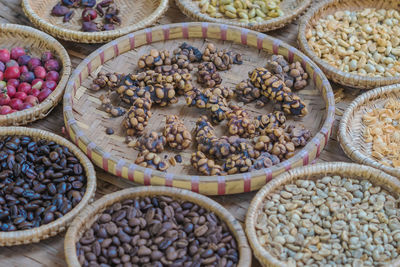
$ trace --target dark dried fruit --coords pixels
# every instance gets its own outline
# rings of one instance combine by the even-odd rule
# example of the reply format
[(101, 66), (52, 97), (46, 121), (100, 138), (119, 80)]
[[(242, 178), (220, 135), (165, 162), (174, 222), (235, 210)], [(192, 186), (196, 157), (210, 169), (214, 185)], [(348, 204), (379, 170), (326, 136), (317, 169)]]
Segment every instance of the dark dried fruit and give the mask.
[(69, 12), (69, 8), (60, 4), (59, 2), (58, 4), (54, 6), (51, 12), (52, 15), (57, 16), (63, 16)]
[(85, 32), (95, 32), (99, 31), (97, 24), (91, 21), (87, 22), (83, 22), (82, 26), (82, 30)]
[(101, 1), (98, 5), (102, 7), (107, 7), (111, 4), (114, 3), (114, 0), (105, 0)]
[(69, 22), (71, 20), (75, 13), (72, 9), (70, 12), (69, 10), (69, 12), (65, 14), (63, 21), (64, 22)]
[(106, 24), (103, 26), (103, 30), (106, 31), (114, 30), (115, 28), (116, 27), (112, 24)]
[(82, 17), (83, 21), (87, 21), (85, 22), (91, 21), (97, 18), (97, 13), (94, 9), (90, 8), (85, 8), (82, 13)]
[(62, 0), (62, 2), (61, 0), (62, 4), (68, 7), (78, 7), (80, 3), (81, 0)]
[(90, 8), (95, 6), (96, 4), (96, 0), (79, 0), (81, 1), (81, 5), (85, 7), (90, 7)]

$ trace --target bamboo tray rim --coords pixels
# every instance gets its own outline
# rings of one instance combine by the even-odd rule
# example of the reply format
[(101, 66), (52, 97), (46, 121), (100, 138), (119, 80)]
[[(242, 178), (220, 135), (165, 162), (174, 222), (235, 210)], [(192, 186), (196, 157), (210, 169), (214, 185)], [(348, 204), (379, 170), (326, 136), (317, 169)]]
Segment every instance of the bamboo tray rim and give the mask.
[[(318, 65), (324, 72), (328, 78), (339, 84), (355, 88), (370, 89), (379, 86), (388, 85), (400, 82), (400, 76), (388, 77), (372, 77), (349, 73), (332, 66), (324, 60), (317, 56), (313, 50), (311, 49), (305, 36), (307, 28), (311, 25), (311, 21), (320, 10), (341, 10), (331, 6), (335, 4), (345, 2), (351, 2), (351, 0), (322, 0), (322, 1), (309, 9), (300, 21), (298, 35), (298, 42), (300, 49)], [(358, 1), (359, 3), (363, 1)]]
[[(251, 188), (251, 178), (264, 176), (267, 183), (271, 179), (274, 172), (288, 170), (297, 165), (306, 165), (320, 155), (329, 138), (334, 120), (335, 107), (334, 96), (329, 82), (318, 66), (297, 49), (280, 40), (267, 35), (246, 29), (228, 25), (203, 22), (193, 22), (189, 23), (180, 23), (157, 26), (126, 35), (99, 48), (82, 61), (74, 71), (67, 85), (63, 100), (64, 108), (64, 120), (66, 129), (74, 143), (78, 145), (87, 154), (98, 153), (101, 157), (101, 161), (93, 160), (96, 165), (117, 176), (122, 176), (133, 181), (135, 180), (129, 177), (129, 172), (139, 172), (143, 178), (143, 185), (162, 185), (173, 186), (173, 181), (190, 182), (193, 191), (211, 195), (215, 194), (224, 195), (233, 193), (226, 189), (226, 183), (244, 181), (244, 188), (236, 191), (236, 193), (248, 192), (259, 188)], [(152, 44), (154, 36), (162, 40), (188, 39), (190, 30), (195, 30), (203, 34), (208, 31), (221, 30), (221, 39), (239, 43), (247, 43), (247, 39), (242, 37), (257, 37), (257, 45), (260, 50), (268, 50), (262, 45), (267, 41), (272, 46), (272, 51), (278, 53), (281, 47), (288, 53), (288, 57), (293, 59), (296, 54), (304, 65), (309, 67), (314, 75), (311, 75), (316, 87), (320, 90), (326, 105), (326, 118), (319, 132), (300, 150), (291, 158), (269, 168), (259, 170), (252, 172), (222, 176), (185, 175), (158, 171), (129, 163), (106, 152), (87, 137), (81, 129), (73, 114), (73, 96), (82, 81), (97, 67), (93, 64), (101, 62), (101, 66), (108, 60), (133, 49), (135, 45), (136, 38), (145, 38), (147, 45)], [(198, 187), (210, 183), (218, 183), (218, 192), (212, 193), (209, 187), (204, 190)], [(122, 51), (117, 44), (128, 43), (132, 47), (126, 51)], [(161, 177), (165, 182), (165, 184), (150, 181), (152, 176)], [(228, 38), (228, 32), (238, 34), (240, 39), (238, 40)], [(105, 59), (105, 51), (113, 51), (113, 56)], [(128, 171), (128, 175), (123, 176), (123, 167)], [(179, 32), (187, 37), (175, 36)], [(200, 37), (201, 38), (219, 39), (215, 37)], [(169, 39), (164, 37), (171, 36), (173, 31), (174, 36)], [(160, 31), (164, 33), (163, 37), (159, 35)], [(109, 167), (111, 162), (113, 166)]]
[(24, 127), (0, 127), (0, 137), (7, 135), (13, 135), (20, 136), (24, 135), (29, 136), (35, 139), (39, 138), (53, 141), (69, 148), (72, 153), (76, 156), (83, 167), (86, 175), (86, 190), (80, 202), (72, 209), (62, 217), (50, 223), (42, 225), (38, 227), (27, 230), (21, 230), (9, 232), (4, 232), (0, 231), (0, 246), (8, 246), (24, 244), (35, 243), (55, 235), (65, 230), (67, 225), (73, 220), (73, 218), (83, 210), (87, 204), (91, 202), (94, 196), (96, 188), (96, 175), (94, 167), (90, 161), (82, 151), (69, 141), (62, 137), (50, 132), (44, 130)]
[[(338, 162), (330, 162), (328, 163), (322, 163), (296, 168), (278, 176), (276, 179), (267, 184), (260, 190), (257, 193), (251, 202), (246, 215), (245, 225), (245, 230), (251, 247), (255, 256), (263, 266), (280, 266), (282, 267), (287, 266), (287, 263), (279, 260), (275, 257), (266, 249), (260, 245), (256, 235), (254, 223), (256, 219), (257, 212), (260, 208), (266, 196), (274, 191), (282, 185), (293, 182), (298, 179), (319, 179), (320, 176), (331, 175), (339, 175), (343, 177), (350, 177), (354, 179), (364, 180), (368, 180), (373, 183), (377, 183), (383, 185), (387, 185), (387, 188), (391, 188), (395, 193), (400, 194), (400, 181), (392, 176), (375, 168), (354, 163)], [(400, 255), (395, 260), (391, 262), (390, 266), (396, 267), (400, 267)]]
[(344, 151), (346, 155), (350, 157), (353, 160), (361, 164), (369, 165), (370, 166), (384, 171), (396, 177), (400, 177), (400, 169), (384, 165), (380, 163), (372, 157), (368, 157), (363, 153), (360, 150), (358, 146), (354, 145), (354, 143), (347, 133), (347, 129), (355, 111), (361, 107), (366, 103), (374, 101), (378, 99), (382, 100), (387, 97), (385, 96), (390, 93), (398, 93), (400, 96), (400, 84), (393, 85), (377, 88), (373, 90), (367, 92), (357, 97), (348, 107), (345, 111), (339, 124), (338, 138), (340, 145)]
[(52, 110), (61, 100), (63, 93), (71, 72), (71, 63), (69, 55), (63, 46), (53, 37), (41, 31), (31, 27), (22, 25), (4, 23), (0, 23), (0, 32), (3, 31), (29, 36), (29, 38), (39, 39), (50, 44), (56, 51), (56, 55), (62, 66), (62, 73), (60, 73), (60, 79), (55, 89), (44, 101), (33, 107), (28, 109), (5, 115), (0, 115), (0, 125), (6, 126), (19, 125), (23, 125), (43, 118), (49, 114)]
[(106, 208), (117, 202), (136, 197), (155, 196), (168, 196), (173, 198), (192, 202), (213, 212), (217, 215), (220, 220), (226, 223), (236, 240), (239, 253), (239, 261), (237, 266), (244, 267), (251, 266), (252, 256), (250, 248), (244, 231), (241, 225), (230, 212), (217, 202), (205, 196), (183, 189), (160, 186), (141, 186), (122, 190), (104, 196), (86, 207), (73, 221), (66, 234), (64, 244), (64, 252), (68, 266), (80, 266), (76, 253), (76, 241), (83, 233), (83, 231), (87, 229), (94, 223), (96, 215), (100, 213)]
[(162, 17), (167, 10), (169, 6), (169, 0), (159, 0), (159, 5), (150, 15), (146, 17), (142, 20), (136, 23), (120, 28), (108, 31), (96, 32), (85, 32), (64, 28), (53, 24), (40, 17), (33, 9), (30, 4), (30, 0), (22, 0), (21, 4), (23, 11), (30, 21), (38, 27), (42, 29), (55, 37), (63, 39), (69, 41), (74, 41), (82, 43), (102, 43), (107, 42), (134, 31), (141, 29), (154, 23), (160, 18)]
[(284, 27), (303, 14), (311, 4), (313, 0), (297, 0), (301, 3), (293, 10), (284, 10), (284, 15), (280, 17), (269, 19), (262, 22), (250, 23), (245, 23), (234, 19), (222, 18), (215, 18), (208, 15), (192, 9), (190, 6), (193, 0), (175, 0), (176, 3), (181, 12), (190, 17), (197, 20), (210, 22), (217, 23), (221, 23), (230, 25), (235, 26), (248, 28), (252, 30), (263, 31), (269, 31)]

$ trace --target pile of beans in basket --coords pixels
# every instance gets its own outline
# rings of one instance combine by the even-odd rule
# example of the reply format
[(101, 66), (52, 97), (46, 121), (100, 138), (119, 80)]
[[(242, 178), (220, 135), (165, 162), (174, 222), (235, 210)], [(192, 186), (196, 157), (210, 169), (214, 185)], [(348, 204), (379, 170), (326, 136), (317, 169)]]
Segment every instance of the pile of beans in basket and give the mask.
[(77, 205), (81, 200), (86, 189), (86, 177), (82, 166), (76, 157), (71, 153), (67, 147), (43, 139), (35, 140), (27, 136), (9, 136), (0, 138), (0, 231), (11, 231), (31, 229), (51, 222), (62, 217)]
[(218, 218), (215, 214), (193, 203), (174, 199), (166, 196), (157, 196), (125, 200), (120, 203), (116, 203), (105, 209), (90, 228), (85, 231), (76, 246), (79, 261), (82, 266), (141, 266), (145, 267), (164, 266), (236, 266), (239, 259), (239, 255), (236, 241), (225, 223)]
[[(124, 116), (123, 123), (129, 146), (140, 150), (135, 163), (144, 167), (165, 171), (171, 166), (177, 164), (175, 157), (165, 158), (159, 154), (168, 149), (169, 152), (178, 153), (192, 146), (193, 141), (198, 147), (190, 157), (190, 163), (197, 172), (204, 175), (222, 175), (240, 173), (269, 167), (294, 156), (296, 149), (304, 146), (311, 137), (311, 131), (300, 125), (292, 125), (287, 123), (290, 117), (304, 117), (308, 112), (305, 102), (295, 93), (308, 85), (308, 75), (299, 62), (287, 62), (283, 56), (273, 55), (266, 60), (265, 67), (259, 67), (250, 71), (233, 89), (223, 85), (222, 72), (228, 72), (235, 65), (243, 65), (242, 55), (233, 51), (220, 49), (213, 43), (206, 44), (203, 51), (184, 42), (173, 51), (152, 49), (140, 57), (137, 64), (138, 69), (129, 74), (99, 72), (90, 88), (95, 92), (107, 89), (107, 93), (100, 95), (101, 109), (110, 114), (110, 118)], [(184, 98), (187, 106), (199, 109), (202, 114), (194, 125), (190, 125), (176, 114), (167, 115), (161, 131), (146, 132), (146, 128), (152, 115), (152, 106), (166, 107), (177, 104), (180, 95)], [(274, 104), (274, 111), (253, 117), (241, 103), (233, 103), (234, 99), (244, 103), (255, 102), (259, 108), (270, 102)], [(218, 136), (215, 129), (219, 124), (226, 127), (226, 136)], [(115, 132), (108, 129), (107, 133)]]
[(259, 243), (275, 257), (284, 262), (286, 266), (391, 266), (390, 262), (399, 257), (400, 234), (400, 210), (398, 198), (379, 186), (371, 184), (368, 180), (361, 180), (335, 176), (327, 176), (317, 180), (298, 180), (293, 183), (282, 186), (273, 193), (267, 196), (257, 216), (255, 227)]

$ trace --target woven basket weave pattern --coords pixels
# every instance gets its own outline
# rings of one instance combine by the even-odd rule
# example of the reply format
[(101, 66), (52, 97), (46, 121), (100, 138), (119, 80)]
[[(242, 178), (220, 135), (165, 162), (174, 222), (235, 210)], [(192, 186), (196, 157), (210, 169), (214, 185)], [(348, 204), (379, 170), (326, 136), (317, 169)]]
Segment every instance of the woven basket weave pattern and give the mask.
[(61, 44), (55, 39), (47, 34), (44, 33), (30, 27), (12, 24), (0, 24), (0, 47), (5, 48), (12, 49), (13, 47), (20, 46), (27, 49), (36, 56), (40, 57), (42, 52), (49, 50), (52, 51), (61, 62), (62, 70), (60, 74), (60, 80), (54, 92), (40, 104), (25, 110), (6, 115), (0, 115), (0, 126), (13, 125), (24, 125), (39, 119), (46, 117), (59, 102), (62, 98), (65, 87), (71, 71), (71, 64), (69, 56), (67, 52)]
[(68, 147), (70, 151), (74, 154), (83, 166), (87, 180), (86, 191), (82, 199), (77, 206), (76, 206), (69, 212), (59, 219), (52, 222), (33, 229), (10, 232), (0, 232), (0, 246), (8, 246), (32, 243), (51, 237), (65, 230), (66, 228), (77, 214), (89, 203), (93, 200), (96, 188), (96, 178), (94, 168), (92, 164), (86, 156), (75, 146), (67, 140), (61, 137), (47, 131), (30, 128), (20, 127), (0, 127), (0, 136), (4, 136), (11, 135), (20, 136), (24, 135), (29, 136), (35, 139), (44, 139), (56, 142), (58, 144)]
[(76, 244), (82, 235), (97, 219), (106, 208), (117, 202), (120, 202), (126, 199), (131, 199), (136, 197), (157, 196), (169, 196), (175, 199), (189, 201), (199, 205), (210, 211), (214, 212), (221, 220), (225, 222), (236, 239), (239, 252), (239, 260), (238, 267), (244, 267), (251, 266), (252, 256), (245, 234), (240, 223), (221, 205), (207, 197), (186, 190), (164, 187), (137, 187), (116, 192), (105, 196), (84, 209), (79, 216), (76, 217), (67, 232), (64, 244), (64, 248), (67, 264), (71, 267), (80, 266), (76, 253)]
[(58, 38), (70, 41), (85, 43), (102, 43), (107, 42), (129, 33), (149, 26), (157, 22), (164, 14), (168, 8), (168, 0), (117, 0), (115, 1), (120, 11), (120, 16), (123, 23), (114, 30), (98, 32), (84, 32), (80, 31), (81, 27), (81, 8), (76, 10), (73, 19), (67, 23), (62, 23), (62, 18), (51, 16), (51, 8), (59, 1), (55, 0), (22, 0), (22, 7), (25, 14), (37, 27), (50, 34)]
[(354, 11), (361, 10), (365, 8), (388, 9), (395, 9), (399, 10), (398, 1), (392, 0), (330, 0), (323, 0), (312, 8), (302, 17), (299, 28), (298, 41), (300, 49), (318, 65), (329, 79), (339, 84), (355, 88), (366, 89), (370, 89), (382, 86), (398, 83), (400, 82), (400, 76), (394, 77), (375, 77), (363, 76), (344, 72), (332, 66), (317, 56), (308, 44), (308, 42), (305, 36), (308, 29), (314, 26), (319, 19), (340, 10), (350, 10)]
[[(338, 175), (344, 177), (356, 179), (365, 179), (369, 181), (373, 184), (378, 185), (399, 197), (400, 193), (400, 181), (394, 177), (387, 174), (379, 170), (367, 166), (350, 163), (336, 162), (329, 163), (322, 163), (294, 169), (279, 176), (277, 178), (266, 185), (256, 194), (251, 203), (246, 216), (246, 232), (250, 245), (255, 256), (262, 265), (262, 266), (277, 267), (286, 267), (287, 263), (281, 261), (274, 257), (274, 256), (261, 246), (256, 235), (255, 224), (257, 213), (262, 207), (265, 197), (277, 190), (280, 186), (292, 183), (299, 179), (318, 179), (328, 175)], [(400, 267), (400, 258), (398, 258), (394, 261), (389, 265), (395, 267)]]
[(248, 28), (252, 30), (260, 31), (262, 32), (269, 31), (281, 28), (287, 25), (293, 21), (302, 14), (303, 14), (310, 5), (312, 1), (310, 0), (283, 0), (280, 6), (284, 14), (283, 16), (258, 23), (244, 23), (239, 21), (235, 19), (221, 18), (216, 18), (212, 17), (207, 14), (201, 13), (198, 5), (199, 1), (187, 0), (176, 0), (176, 4), (184, 14), (193, 19), (197, 21), (204, 21), (216, 23), (221, 23), (241, 27)]

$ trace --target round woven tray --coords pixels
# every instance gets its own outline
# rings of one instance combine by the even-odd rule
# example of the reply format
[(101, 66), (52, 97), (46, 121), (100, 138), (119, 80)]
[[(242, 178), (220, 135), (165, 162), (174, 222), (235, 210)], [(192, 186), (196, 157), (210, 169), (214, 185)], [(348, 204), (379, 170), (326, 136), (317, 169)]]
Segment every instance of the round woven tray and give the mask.
[(287, 25), (303, 14), (310, 5), (312, 1), (310, 0), (283, 0), (280, 6), (284, 14), (283, 16), (258, 23), (247, 23), (241, 22), (237, 19), (221, 18), (216, 18), (212, 17), (207, 14), (201, 13), (198, 5), (199, 1), (189, 0), (175, 0), (177, 5), (184, 14), (193, 19), (197, 21), (203, 21), (226, 24), (235, 26), (248, 28), (252, 30), (260, 31), (262, 32), (269, 31), (281, 28)]
[[(75, 9), (75, 14), (69, 23), (63, 23), (63, 18), (52, 16), (50, 11), (60, 0), (22, 0), (22, 7), (25, 14), (31, 22), (44, 31), (60, 39), (82, 43), (102, 43), (110, 41), (131, 32), (144, 28), (153, 24), (162, 17), (168, 8), (168, 0), (114, 0), (120, 10), (120, 16), (123, 23), (114, 30), (97, 32), (81, 32), (82, 23), (81, 16), (82, 8)], [(101, 21), (101, 16), (96, 20)]]
[(344, 72), (332, 66), (316, 55), (308, 44), (305, 34), (309, 28), (313, 28), (319, 19), (340, 10), (349, 10), (353, 11), (362, 10), (366, 8), (387, 9), (395, 9), (399, 10), (398, 1), (394, 0), (356, 0), (358, 1), (350, 0), (324, 0), (310, 9), (302, 18), (300, 23), (298, 37), (299, 48), (314, 61), (322, 70), (329, 79), (339, 84), (355, 88), (366, 89), (370, 89), (382, 86), (398, 83), (400, 82), (400, 76), (394, 77), (371, 77), (358, 75)]
[(90, 161), (77, 147), (67, 140), (55, 134), (42, 130), (23, 127), (0, 127), (0, 137), (9, 135), (14, 136), (29, 136), (35, 139), (44, 139), (56, 142), (58, 144), (68, 147), (71, 152), (76, 156), (84, 168), (87, 179), (86, 191), (82, 199), (77, 206), (76, 206), (69, 212), (59, 219), (52, 222), (33, 229), (10, 232), (0, 232), (0, 246), (8, 246), (32, 243), (38, 242), (42, 240), (58, 234), (66, 229), (76, 215), (90, 202), (91, 202), (94, 196), (96, 188), (96, 177), (93, 165)]
[[(183, 23), (155, 27), (127, 35), (104, 46), (94, 52), (77, 67), (68, 84), (64, 99), (64, 121), (70, 137), (92, 160), (96, 165), (113, 174), (141, 184), (150, 185), (164, 185), (182, 188), (210, 195), (220, 195), (247, 192), (258, 189), (275, 176), (294, 167), (306, 165), (314, 160), (320, 153), (328, 141), (334, 119), (334, 98), (329, 82), (314, 63), (296, 49), (278, 40), (257, 32), (231, 26), (205, 23)], [(312, 131), (313, 139), (293, 157), (270, 168), (247, 173), (223, 176), (198, 176), (190, 165), (190, 155), (196, 150), (194, 145), (180, 153), (184, 163), (169, 168), (167, 173), (146, 168), (133, 164), (138, 152), (125, 144), (125, 130), (122, 125), (123, 117), (109, 119), (109, 115), (101, 109), (99, 97), (104, 91), (94, 92), (87, 89), (100, 69), (107, 71), (128, 73), (135, 70), (138, 58), (153, 48), (172, 50), (185, 41), (202, 49), (207, 45), (205, 38), (220, 47), (242, 53), (244, 60), (243, 65), (234, 65), (230, 71), (220, 72), (224, 86), (233, 87), (242, 80), (247, 78), (247, 72), (259, 66), (265, 66), (267, 59), (267, 53), (283, 54), (291, 62), (295, 60), (302, 62), (311, 78), (310, 83), (306, 88), (297, 92), (308, 103), (309, 115), (295, 120), (289, 119), (291, 123), (304, 125)], [(182, 119), (189, 130), (193, 129), (199, 116), (206, 113), (196, 108), (187, 107), (183, 97), (179, 97), (179, 103), (163, 108), (152, 106), (153, 114), (145, 131), (160, 131), (165, 126), (165, 115), (176, 114)], [(260, 109), (253, 102), (244, 106), (252, 116), (272, 112), (272, 103)], [(104, 132), (109, 126), (116, 132), (112, 135), (108, 135)], [(217, 129), (220, 136), (226, 131), (226, 127), (218, 126)], [(176, 155), (170, 151), (165, 153), (169, 156)]]
[(382, 108), (390, 97), (400, 98), (400, 84), (395, 85), (393, 85), (375, 89), (361, 95), (352, 102), (346, 110), (340, 122), (338, 136), (340, 144), (346, 155), (356, 162), (374, 167), (384, 171), (392, 175), (400, 178), (400, 169), (392, 167), (386, 166), (378, 162), (375, 158), (371, 156), (372, 150), (372, 143), (365, 143), (363, 135), (365, 127), (362, 121), (363, 115), (373, 109), (378, 108)]
[(244, 267), (251, 266), (252, 256), (245, 234), (240, 223), (221, 205), (207, 197), (186, 190), (166, 187), (138, 187), (127, 189), (106, 195), (89, 206), (84, 209), (80, 215), (75, 218), (68, 230), (65, 239), (64, 248), (67, 264), (71, 267), (80, 266), (76, 253), (76, 244), (79, 240), (84, 232), (96, 221), (101, 213), (108, 207), (117, 202), (137, 197), (158, 196), (167, 196), (181, 200), (189, 201), (215, 213), (220, 219), (226, 223), (237, 242), (237, 246), (239, 250), (239, 261), (237, 266)]
[(69, 77), (71, 70), (71, 64), (68, 53), (60, 43), (55, 39), (47, 34), (33, 28), (25, 26), (12, 24), (0, 24), (0, 48), (12, 49), (13, 47), (20, 46), (30, 51), (30, 54), (40, 57), (42, 52), (49, 50), (52, 51), (60, 62), (62, 67), (62, 71), (60, 74), (60, 80), (56, 88), (50, 96), (40, 104), (26, 110), (20, 111), (6, 115), (0, 115), (0, 126), (13, 125), (24, 125), (39, 119), (46, 117), (62, 98), (65, 86)]
[[(257, 238), (255, 228), (255, 223), (258, 209), (262, 208), (263, 202), (266, 196), (272, 193), (281, 186), (286, 184), (293, 183), (299, 179), (311, 179), (316, 180), (328, 175), (339, 175), (345, 177), (356, 179), (365, 179), (376, 185), (378, 185), (392, 193), (398, 196), (400, 195), (400, 181), (393, 177), (385, 173), (371, 167), (352, 163), (334, 162), (329, 163), (322, 163), (294, 169), (277, 177), (276, 179), (265, 186), (256, 194), (249, 207), (246, 217), (246, 229), (245, 229), (250, 245), (255, 256), (263, 266), (285, 267), (288, 266), (286, 262), (282, 262), (262, 247)], [(391, 262), (390, 266), (396, 267), (400, 266), (400, 258), (397, 258), (395, 261)]]

